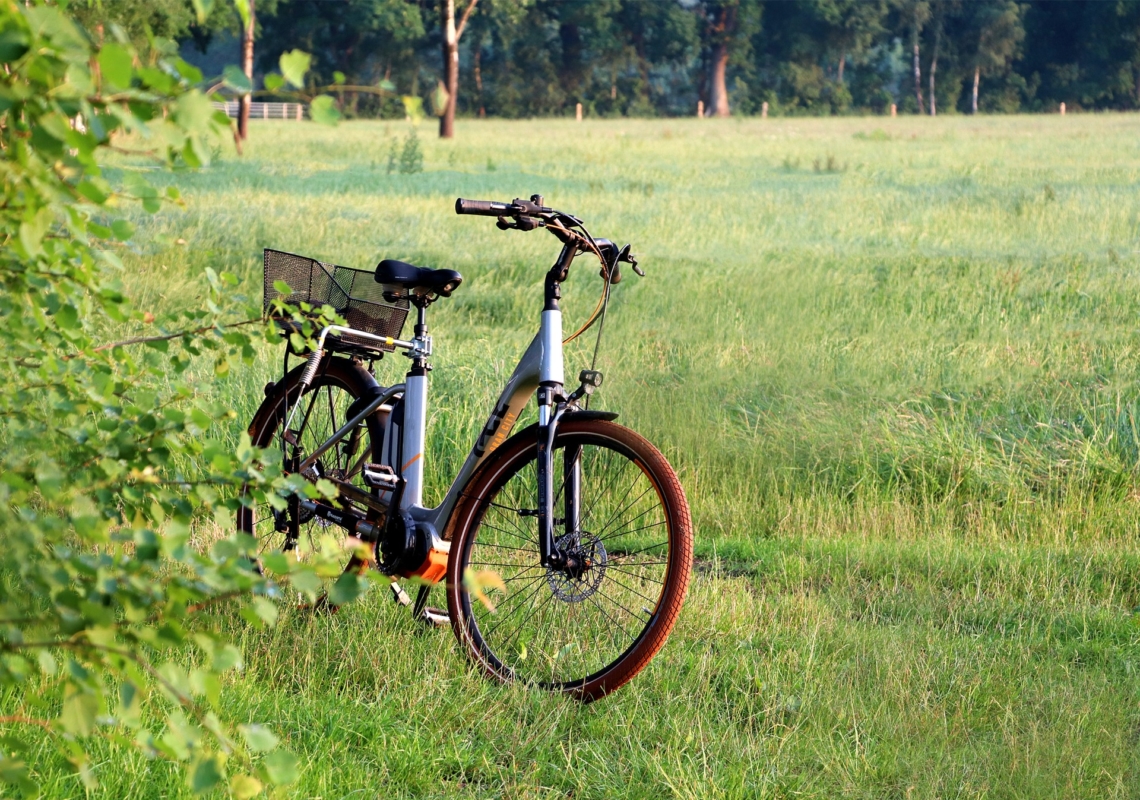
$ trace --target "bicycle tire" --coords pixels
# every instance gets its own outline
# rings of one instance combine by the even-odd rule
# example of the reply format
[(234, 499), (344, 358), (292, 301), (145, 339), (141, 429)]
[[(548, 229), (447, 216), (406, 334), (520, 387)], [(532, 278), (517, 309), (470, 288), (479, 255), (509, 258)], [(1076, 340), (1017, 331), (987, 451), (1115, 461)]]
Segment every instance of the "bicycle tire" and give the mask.
[[(295, 441), (300, 441), (305, 450), (328, 439), (346, 420), (343, 411), (372, 388), (372, 381), (360, 364), (345, 358), (328, 357), (304, 394), (300, 392), (300, 380), (305, 364), (291, 371), (270, 389), (248, 428), (251, 444), (262, 449), (281, 444), (281, 430), (290, 409), (297, 408), (294, 424), (302, 418), (303, 428), (293, 428)], [(235, 516), (238, 530), (259, 539), (258, 555), (276, 550), (295, 550), (299, 559), (304, 559), (320, 546), (320, 539), (324, 534), (342, 532), (339, 528), (316, 517), (302, 514), (299, 524), (301, 539), (289, 546), (287, 532), (280, 530), (280, 512), (275, 512), (266, 504), (243, 504)], [(384, 431), (383, 414), (377, 413), (366, 418), (362, 431), (367, 440), (358, 440), (352, 453), (346, 449), (352, 438), (351, 434), (318, 461), (318, 473), (343, 478), (372, 493), (360, 480), (360, 465), (365, 461), (380, 461)], [(345, 560), (345, 571), (363, 571), (368, 565), (354, 554)], [(323, 393), (325, 402), (313, 402), (312, 407), (316, 414), (306, 412), (305, 397), (318, 401)], [(317, 606), (330, 607), (323, 594), (318, 597)], [(244, 484), (240, 490), (243, 497), (250, 491)]]
[[(504, 682), (520, 680), (591, 702), (619, 688), (640, 672), (659, 651), (674, 626), (687, 591), (692, 561), (693, 537), (690, 512), (681, 484), (668, 462), (652, 444), (628, 428), (603, 420), (575, 420), (571, 417), (560, 424), (553, 446), (555, 464), (573, 461), (572, 451), (579, 454), (582, 505), (591, 502), (574, 534), (556, 526), (556, 540), (588, 554), (588, 566), (578, 577), (539, 567), (536, 517), (529, 507), (535, 504), (533, 469), (537, 452), (537, 430), (533, 425), (515, 435), (494, 452), (467, 484), (449, 525), (452, 540), (447, 577), (448, 607), (454, 633), (467, 653), (489, 678)], [(505, 588), (494, 612), (474, 597), (471, 581), (482, 566), (497, 572)], [(557, 507), (563, 500), (566, 463), (552, 478)], [(609, 475), (603, 454), (612, 453), (608, 466), (620, 470)], [(650, 589), (655, 574), (660, 574), (659, 590)], [(617, 641), (611, 627), (619, 627), (624, 637)], [(620, 601), (632, 597), (636, 612)], [(492, 509), (501, 528), (487, 518)], [(623, 490), (626, 475), (635, 485)], [(621, 560), (647, 553), (639, 561)], [(610, 647), (601, 640), (609, 630)], [(518, 632), (529, 626), (529, 638)], [(519, 620), (511, 618), (529, 607)], [(647, 547), (646, 539), (661, 540)], [(536, 649), (531, 659), (528, 644)]]

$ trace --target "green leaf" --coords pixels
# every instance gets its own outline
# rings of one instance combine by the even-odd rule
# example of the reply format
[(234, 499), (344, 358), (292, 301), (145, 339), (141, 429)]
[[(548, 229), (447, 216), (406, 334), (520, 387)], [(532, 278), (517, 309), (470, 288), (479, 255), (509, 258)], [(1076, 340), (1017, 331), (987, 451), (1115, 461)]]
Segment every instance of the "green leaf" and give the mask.
[(99, 709), (99, 698), (95, 694), (85, 691), (69, 681), (65, 688), (64, 699), (61, 712), (60, 721), (65, 731), (78, 736), (87, 736), (94, 730)]
[(250, 607), (257, 617), (270, 626), (274, 625), (278, 617), (278, 608), (269, 600), (262, 597), (258, 597), (251, 600)]
[(214, 112), (210, 99), (196, 89), (179, 97), (176, 103), (174, 118), (177, 124), (190, 132), (205, 133), (209, 131)]
[(249, 800), (261, 793), (264, 787), (260, 781), (249, 775), (236, 775), (230, 781), (229, 786), (231, 795), (237, 800)]
[(308, 569), (303, 569), (290, 574), (290, 580), (293, 586), (299, 591), (306, 594), (314, 595), (321, 590), (321, 580), (315, 571)]
[(287, 81), (295, 87), (304, 88), (304, 79), (311, 66), (311, 55), (297, 49), (281, 54), (279, 61), (279, 65), (282, 74)]
[(334, 104), (334, 100), (331, 96), (324, 95), (314, 98), (310, 105), (310, 116), (312, 120), (320, 124), (329, 125), (335, 125), (340, 119), (340, 113)]
[(334, 71), (333, 76), (334, 83), (338, 85), (344, 85), (346, 82), (346, 77), (344, 73), (339, 71)]
[(354, 600), (361, 594), (363, 587), (363, 580), (355, 574), (346, 571), (337, 580), (329, 592), (329, 601), (334, 605), (338, 606), (346, 604)]
[(170, 62), (181, 77), (191, 84), (201, 83), (203, 79), (201, 71), (196, 67), (186, 62), (180, 58), (174, 58)]
[(200, 26), (204, 25), (213, 8), (214, 0), (191, 0), (193, 8), (195, 12), (198, 24)]
[(396, 88), (394, 83), (387, 79), (381, 79), (377, 85), (379, 89), (385, 92), (392, 93), (396, 92)]
[(217, 758), (212, 756), (198, 761), (192, 769), (189, 782), (193, 793), (200, 794), (207, 792), (222, 782), (223, 778)]
[(131, 53), (121, 45), (113, 42), (105, 45), (100, 51), (97, 59), (104, 82), (112, 89), (123, 90), (129, 88), (131, 83), (133, 58)]
[(278, 750), (266, 757), (262, 764), (264, 771), (270, 782), (280, 785), (293, 783), (298, 778), (297, 759), (290, 751)]
[(40, 649), (37, 655), (40, 668), (45, 675), (51, 676), (55, 674), (58, 668), (55, 658), (45, 649)]
[(241, 19), (243, 29), (248, 27), (250, 23), (250, 0), (233, 0), (234, 5), (238, 12)]
[(275, 92), (282, 88), (285, 84), (285, 79), (281, 76), (275, 73), (267, 73), (264, 78), (264, 85), (268, 91)]
[(92, 182), (86, 180), (79, 183), (76, 187), (78, 193), (92, 202), (101, 205), (106, 202), (108, 195), (106, 194)]
[(55, 317), (57, 325), (62, 329), (73, 330), (80, 327), (79, 322), (78, 310), (73, 305), (64, 305), (56, 312)]
[(431, 94), (431, 100), (433, 112), (436, 116), (441, 117), (445, 114), (450, 95), (442, 82), (438, 82), (436, 89)]
[(29, 43), (25, 31), (14, 29), (9, 29), (0, 34), (0, 63), (11, 63), (23, 56), (28, 51)]
[(273, 283), (273, 288), (280, 294), (286, 297), (294, 293), (289, 285), (284, 280), (275, 280)]
[(212, 669), (218, 672), (224, 672), (241, 665), (241, 651), (233, 645), (227, 644), (219, 648), (215, 651), (212, 665)]
[(252, 83), (243, 71), (235, 65), (227, 65), (224, 69), (223, 74), (223, 78), (226, 85), (238, 92), (242, 94), (247, 94), (251, 92), (253, 88)]
[(115, 238), (121, 241), (127, 241), (133, 236), (134, 232), (133, 224), (126, 220), (120, 219), (113, 222), (111, 228), (113, 234)]
[(279, 575), (283, 575), (288, 573), (291, 567), (289, 559), (284, 553), (278, 552), (272, 552), (262, 556), (262, 563), (264, 567), (273, 573)]
[(240, 726), (241, 732), (246, 741), (248, 747), (254, 752), (268, 752), (277, 747), (279, 740), (268, 727), (258, 724)]

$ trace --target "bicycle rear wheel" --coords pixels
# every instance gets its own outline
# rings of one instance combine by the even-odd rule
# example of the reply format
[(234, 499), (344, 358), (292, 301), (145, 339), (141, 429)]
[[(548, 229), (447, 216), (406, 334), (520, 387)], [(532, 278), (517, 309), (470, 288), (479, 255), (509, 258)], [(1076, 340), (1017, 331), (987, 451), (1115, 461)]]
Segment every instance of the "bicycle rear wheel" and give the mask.
[[(348, 407), (369, 391), (371, 384), (362, 366), (346, 358), (330, 357), (306, 390), (301, 393), (300, 378), (304, 365), (292, 371), (272, 388), (248, 429), (253, 446), (268, 449), (287, 472), (296, 445), (299, 458), (303, 459), (331, 437), (349, 418)], [(270, 552), (293, 552), (300, 561), (312, 561), (328, 536), (342, 539), (347, 535), (344, 530), (291, 502), (286, 510), (275, 509), (267, 503), (250, 503), (238, 511), (236, 521), (239, 530), (256, 538), (258, 558)], [(374, 414), (320, 458), (305, 474), (309, 479), (330, 478), (352, 484), (365, 493), (374, 494), (361, 480), (363, 463), (378, 461), (382, 447), (383, 422), (379, 414)], [(345, 570), (363, 570), (368, 563), (353, 555), (345, 557)], [(341, 507), (364, 516), (369, 512), (343, 497), (337, 501)], [(249, 488), (242, 486), (242, 496), (249, 496)]]
[[(520, 680), (592, 701), (618, 688), (640, 672), (663, 645), (678, 616), (688, 586), (692, 557), (692, 526), (687, 502), (675, 473), (657, 449), (635, 432), (607, 421), (571, 419), (560, 424), (554, 443), (555, 540), (559, 550), (574, 553), (577, 568), (557, 570), (540, 566), (536, 509), (536, 429), (531, 427), (508, 440), (472, 478), (455, 513), (447, 587), (452, 627), (471, 658), (492, 678), (503, 681)], [(482, 573), (496, 573), (505, 589), (489, 595), (495, 609), (472, 597), (476, 588), (498, 583)], [(567, 491), (568, 483), (580, 485), (579, 492)]]

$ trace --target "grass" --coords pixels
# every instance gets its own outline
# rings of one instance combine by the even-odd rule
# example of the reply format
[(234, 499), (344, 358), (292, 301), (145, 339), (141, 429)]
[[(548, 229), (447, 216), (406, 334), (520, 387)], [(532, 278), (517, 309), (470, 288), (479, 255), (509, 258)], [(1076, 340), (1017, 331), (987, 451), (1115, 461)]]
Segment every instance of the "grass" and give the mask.
[[(598, 367), (607, 374), (599, 402), (657, 443), (676, 465), (694, 509), (699, 568), (672, 640), (644, 673), (614, 697), (585, 708), (522, 688), (489, 686), (469, 670), (448, 631), (423, 633), (379, 590), (330, 620), (289, 614), (269, 633), (220, 617), (244, 650), (246, 666), (223, 690), (227, 718), (269, 721), (303, 761), (298, 797), (1134, 797), (1140, 790), (1140, 551), (1136, 548), (1140, 449), (1137, 234), (1140, 230), (1140, 148), (1134, 115), (1062, 117), (712, 121), (460, 122), (456, 142), (439, 142), (423, 126), (424, 174), (387, 175), (387, 151), (405, 125), (354, 122), (337, 128), (254, 122), (248, 153), (178, 179), (188, 206), (140, 221), (139, 249), (128, 258), (131, 288), (142, 307), (194, 303), (203, 267), (232, 270), (257, 287), (263, 246), (365, 268), (385, 256), (460, 269), (467, 281), (454, 297), (433, 307), (434, 359), (429, 499), (441, 496), (538, 321), (542, 273), (557, 251), (548, 235), (498, 232), (489, 221), (452, 215), (455, 196), (503, 199), (542, 191), (549, 204), (583, 215), (596, 235), (632, 242), (649, 276), (628, 275), (616, 289)], [(180, 796), (188, 791), (169, 768), (109, 745), (95, 771), (106, 797)], [(218, 382), (204, 370), (201, 387), (248, 419), (280, 362), (268, 349), (254, 370)], [(599, 288), (595, 269), (584, 266), (566, 289), (569, 321), (584, 319)], [(78, 794), (78, 780), (48, 761), (36, 765), (51, 795)], [(568, 351), (567, 373), (588, 365), (592, 339)], [(398, 381), (402, 364), (381, 363), (380, 381)]]

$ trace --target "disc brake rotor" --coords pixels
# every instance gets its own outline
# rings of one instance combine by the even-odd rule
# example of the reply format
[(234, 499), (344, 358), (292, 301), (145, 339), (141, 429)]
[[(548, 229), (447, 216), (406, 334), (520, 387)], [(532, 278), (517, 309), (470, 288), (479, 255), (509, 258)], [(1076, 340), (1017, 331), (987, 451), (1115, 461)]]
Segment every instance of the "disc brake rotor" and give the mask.
[(582, 602), (597, 592), (604, 578), (608, 560), (606, 551), (600, 539), (593, 534), (584, 532), (566, 534), (556, 540), (556, 547), (569, 558), (577, 561), (582, 565), (580, 569), (572, 571), (551, 568), (547, 568), (547, 582), (554, 595), (564, 602)]

